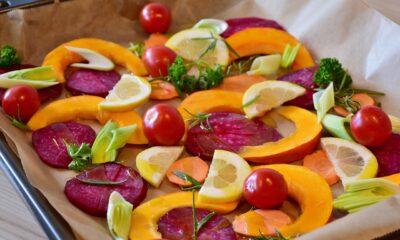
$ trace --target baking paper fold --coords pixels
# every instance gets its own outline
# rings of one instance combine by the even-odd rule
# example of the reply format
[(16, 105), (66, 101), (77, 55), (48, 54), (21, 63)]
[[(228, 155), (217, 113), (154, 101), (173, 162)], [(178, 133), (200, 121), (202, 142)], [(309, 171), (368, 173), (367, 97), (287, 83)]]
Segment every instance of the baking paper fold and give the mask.
[[(201, 0), (162, 0), (171, 8), (173, 15), (173, 24), (170, 32), (189, 27), (200, 19), (206, 17), (226, 19), (236, 17), (255, 16), (273, 19), (280, 23), (309, 49), (316, 60), (325, 57), (337, 57), (349, 71), (355, 82), (355, 86), (385, 92), (386, 96), (380, 99), (385, 110), (391, 114), (400, 116), (400, 27), (362, 1), (354, 0), (337, 0), (331, 1), (309, 0)], [(140, 9), (148, 1), (140, 0), (75, 0), (22, 10), (18, 10), (0, 15), (0, 45), (11, 44), (20, 51), (25, 63), (40, 65), (46, 54), (60, 44), (77, 38), (94, 37), (117, 42), (126, 46), (129, 42), (141, 41), (148, 35), (142, 30), (137, 20)], [(40, 160), (32, 147), (30, 135), (12, 126), (2, 113), (0, 119), (0, 130), (14, 143), (26, 174), (32, 185), (41, 191), (51, 204), (65, 219), (71, 226), (78, 239), (110, 239), (105, 219), (89, 216), (69, 203), (63, 192), (65, 182), (77, 173), (70, 171), (51, 168)], [(400, 228), (400, 195), (358, 212), (339, 219), (311, 233), (304, 235), (298, 239), (370, 239)], [(130, 146), (122, 150), (119, 159), (125, 165), (134, 166), (134, 159), (140, 148)], [(168, 181), (164, 181), (160, 188), (149, 191), (147, 199), (169, 192), (178, 191)], [(98, 125), (91, 123), (98, 130)], [(139, 111), (143, 113), (143, 107)]]

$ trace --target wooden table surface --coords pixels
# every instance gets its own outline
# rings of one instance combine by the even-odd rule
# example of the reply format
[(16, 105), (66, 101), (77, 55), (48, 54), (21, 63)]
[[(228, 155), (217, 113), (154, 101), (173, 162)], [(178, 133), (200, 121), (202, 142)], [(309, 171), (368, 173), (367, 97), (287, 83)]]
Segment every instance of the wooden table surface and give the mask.
[(2, 171), (0, 169), (0, 240), (15, 240), (19, 239), (24, 240), (28, 239), (33, 240), (40, 240), (47, 239), (45, 234), (32, 214), (15, 190)]
[[(46, 235), (38, 224), (38, 223), (8, 180), (6, 178), (3, 172), (0, 169), (0, 195), (1, 193), (0, 202), (0, 240), (10, 240), (23, 239), (38, 240), (47, 239)], [(398, 13), (400, 9), (400, 3), (396, 0), (389, 0), (385, 1), (377, 0), (363, 0), (368, 4), (396, 22), (400, 24), (400, 18)]]

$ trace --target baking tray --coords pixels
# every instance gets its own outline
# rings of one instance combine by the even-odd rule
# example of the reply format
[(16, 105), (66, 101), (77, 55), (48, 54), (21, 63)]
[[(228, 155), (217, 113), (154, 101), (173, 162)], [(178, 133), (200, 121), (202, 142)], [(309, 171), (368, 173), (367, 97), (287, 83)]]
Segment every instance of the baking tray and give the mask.
[(29, 183), (19, 159), (11, 149), (7, 143), (3, 134), (0, 134), (0, 167), (3, 171), (8, 179), (10, 181), (25, 203), (30, 209), (49, 239), (53, 240), (74, 240), (75, 237), (71, 229), (64, 219), (59, 214), (49, 203), (42, 194)]
[[(0, 133), (0, 167), (7, 177), (33, 214), (49, 239), (62, 240), (72, 240), (76, 239), (69, 225), (54, 208), (53, 208), (42, 194), (30, 184), (25, 174), (19, 158), (11, 149), (2, 133)], [(6, 12), (16, 8), (21, 8), (32, 7), (57, 2), (52, 0), (0, 0), (0, 13)], [(378, 240), (391, 240), (400, 239), (400, 229), (375, 239)], [(58, 0), (61, 1), (68, 1), (66, 0)]]

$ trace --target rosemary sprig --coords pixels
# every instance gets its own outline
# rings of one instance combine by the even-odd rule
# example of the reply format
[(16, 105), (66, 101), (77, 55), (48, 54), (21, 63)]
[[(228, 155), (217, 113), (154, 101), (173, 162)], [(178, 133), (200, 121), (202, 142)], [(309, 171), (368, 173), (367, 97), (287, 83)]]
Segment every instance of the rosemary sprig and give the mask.
[(274, 230), (277, 236), (276, 237), (268, 236), (264, 236), (261, 232), (260, 230), (260, 236), (258, 237), (251, 238), (251, 240), (288, 240), (287, 238), (283, 237), (281, 233), (276, 229)]
[(182, 187), (181, 189), (185, 191), (189, 190), (193, 190), (200, 189), (202, 186), (202, 184), (195, 179), (189, 175), (183, 172), (177, 171), (173, 171), (173, 174), (178, 177), (185, 181), (186, 181), (192, 184), (192, 186), (188, 187)]
[(127, 181), (127, 179), (119, 181), (103, 181), (92, 179), (81, 179), (77, 178), (80, 182), (93, 185), (118, 185), (122, 184)]
[(8, 115), (5, 116), (11, 121), (12, 125), (16, 126), (16, 127), (21, 129), (24, 130), (30, 130), (29, 126), (23, 122), (15, 118)]
[(256, 96), (252, 99), (247, 102), (241, 106), (242, 109), (247, 107), (255, 103), (261, 96), (262, 95), (258, 95)]
[(185, 110), (189, 115), (193, 116), (191, 118), (186, 120), (187, 121), (191, 122), (189, 126), (187, 127), (190, 129), (200, 124), (200, 129), (210, 132), (213, 130), (211, 125), (209, 121), (209, 117), (213, 114), (209, 113), (200, 113), (194, 114), (184, 108), (184, 112)]
[(211, 212), (199, 221), (197, 220), (195, 202), (195, 191), (192, 191), (192, 200), (193, 226), (193, 239), (195, 240), (199, 239), (197, 237), (197, 235), (200, 230), (215, 214), (215, 212)]
[(213, 40), (207, 48), (200, 56), (199, 58), (203, 57), (208, 51), (215, 49), (216, 45), (218, 41), (219, 40), (223, 41), (223, 42), (226, 46), (230, 52), (232, 52), (233, 55), (235, 55), (235, 57), (239, 58), (240, 56), (226, 40), (222, 38), (219, 38), (216, 36), (211, 32), (210, 33), (211, 37), (204, 37), (196, 38), (192, 38), (192, 40)]

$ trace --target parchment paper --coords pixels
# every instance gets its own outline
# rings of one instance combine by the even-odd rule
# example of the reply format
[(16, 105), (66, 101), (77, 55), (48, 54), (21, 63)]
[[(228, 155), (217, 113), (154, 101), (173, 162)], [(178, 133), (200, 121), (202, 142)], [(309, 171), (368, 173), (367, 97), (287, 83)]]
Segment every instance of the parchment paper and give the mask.
[[(387, 93), (381, 100), (385, 110), (392, 114), (400, 116), (398, 104), (400, 100), (400, 27), (361, 1), (353, 0), (317, 1), (299, 0), (213, 0), (166, 0), (160, 1), (171, 7), (174, 19), (170, 33), (186, 27), (204, 17), (214, 17), (223, 19), (233, 17), (258, 16), (277, 20), (292, 34), (302, 41), (316, 59), (329, 56), (338, 58), (349, 70), (358, 87), (373, 89)], [(11, 44), (20, 50), (25, 62), (39, 65), (47, 53), (61, 43), (80, 37), (96, 37), (117, 42), (125, 45), (130, 41), (136, 41), (144, 39), (146, 35), (139, 25), (137, 19), (140, 9), (148, 1), (142, 0), (74, 0), (30, 9), (13, 11), (0, 16), (0, 45)], [(74, 176), (74, 172), (52, 168), (40, 161), (32, 147), (29, 135), (12, 126), (4, 116), (0, 114), (0, 130), (14, 142), (26, 173), (33, 186), (40, 190), (71, 226), (77, 237), (84, 239), (110, 239), (104, 219), (89, 216), (70, 204), (63, 193), (64, 184), (70, 178)], [(299, 239), (370, 239), (400, 228), (400, 195), (362, 211), (337, 220), (309, 234), (304, 235)], [(131, 146), (126, 148), (120, 153), (119, 158), (125, 165), (134, 166), (134, 161), (138, 148)], [(170, 191), (177, 191), (165, 180), (160, 190), (150, 190), (148, 198)]]

